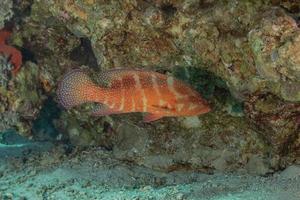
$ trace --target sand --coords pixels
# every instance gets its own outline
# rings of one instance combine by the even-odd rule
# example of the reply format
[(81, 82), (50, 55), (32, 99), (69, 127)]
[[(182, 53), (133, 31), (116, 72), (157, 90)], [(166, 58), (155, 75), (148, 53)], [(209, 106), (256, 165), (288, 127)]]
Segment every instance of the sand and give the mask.
[(292, 166), (283, 171), (264, 177), (233, 173), (227, 174), (217, 173), (210, 175), (197, 172), (185, 171), (167, 172), (157, 171), (115, 159), (110, 151), (99, 148), (78, 149), (58, 144), (53, 144), (46, 142), (39, 142), (33, 143), (29, 142), (21, 145), (0, 145), (0, 199), (65, 199), (79, 200), (89, 199), (144, 200), (161, 200), (205, 199), (216, 200), (233, 200), (237, 199), (262, 200), (268, 199), (273, 200), (300, 200), (300, 166)]

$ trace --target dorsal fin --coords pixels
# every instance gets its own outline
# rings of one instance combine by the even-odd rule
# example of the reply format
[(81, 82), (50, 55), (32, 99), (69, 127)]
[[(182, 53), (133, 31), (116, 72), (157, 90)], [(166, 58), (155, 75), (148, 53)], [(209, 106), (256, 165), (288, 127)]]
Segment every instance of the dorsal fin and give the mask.
[(94, 77), (97, 82), (98, 83), (105, 87), (110, 87), (118, 82), (123, 77), (129, 74), (130, 74), (127, 70), (117, 69), (112, 69), (114, 70), (109, 70), (98, 73), (100, 74)]
[[(149, 77), (150, 80), (151, 78), (151, 74), (155, 75), (157, 84), (159, 85), (164, 84), (165, 76), (165, 75), (156, 72), (140, 69), (121, 68), (117, 69), (113, 69), (101, 72), (95, 78), (96, 81), (100, 84), (107, 87), (110, 87), (114, 85), (114, 83), (118, 84), (118, 82), (120, 79), (121, 78), (126, 78), (126, 76), (129, 76), (131, 80), (132, 79), (134, 74), (137, 74), (138, 76), (145, 77)], [(129, 80), (127, 84), (129, 87), (130, 85), (130, 83), (135, 84), (135, 82)]]

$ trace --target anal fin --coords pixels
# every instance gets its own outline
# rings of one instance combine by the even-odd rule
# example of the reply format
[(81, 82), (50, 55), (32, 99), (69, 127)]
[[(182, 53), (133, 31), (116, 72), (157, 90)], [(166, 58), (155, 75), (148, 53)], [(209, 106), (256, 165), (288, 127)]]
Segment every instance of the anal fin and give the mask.
[(120, 112), (121, 111), (116, 111), (112, 109), (111, 109), (107, 106), (103, 104), (97, 104), (96, 108), (95, 108), (91, 114), (91, 115), (96, 116), (104, 116), (114, 114), (119, 114)]
[(148, 123), (159, 119), (163, 117), (162, 115), (150, 113), (149, 113), (145, 114), (145, 115), (143, 119), (144, 122)]

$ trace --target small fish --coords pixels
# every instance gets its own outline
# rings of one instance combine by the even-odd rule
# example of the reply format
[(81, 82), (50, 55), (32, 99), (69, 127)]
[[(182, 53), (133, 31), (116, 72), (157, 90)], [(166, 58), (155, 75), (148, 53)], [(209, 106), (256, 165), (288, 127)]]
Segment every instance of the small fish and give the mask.
[(12, 46), (7, 45), (6, 43), (12, 32), (4, 29), (1, 29), (0, 32), (0, 54), (3, 54), (9, 57), (10, 57), (10, 61), (11, 63), (14, 67), (12, 71), (12, 72), (15, 76), (22, 64), (22, 56), (21, 52)]
[(100, 103), (98, 107), (92, 114), (96, 116), (101, 116), (113, 114), (137, 112), (142, 112), (147, 113), (144, 117), (144, 122), (150, 122), (164, 117), (177, 116), (190, 116), (204, 114), (211, 110), (206, 100), (203, 99), (199, 93), (183, 82), (172, 77), (162, 74), (156, 72), (130, 69), (117, 69), (101, 72), (98, 77), (100, 81), (99, 85), (92, 81), (87, 72), (77, 69), (69, 72), (63, 77), (58, 86), (57, 94), (60, 104), (68, 109), (74, 106), (89, 102), (95, 102)]

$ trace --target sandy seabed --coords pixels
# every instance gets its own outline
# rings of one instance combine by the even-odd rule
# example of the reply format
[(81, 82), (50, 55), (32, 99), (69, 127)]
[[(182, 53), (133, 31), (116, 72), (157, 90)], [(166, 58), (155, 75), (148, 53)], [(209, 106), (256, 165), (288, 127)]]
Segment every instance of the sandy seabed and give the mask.
[(77, 200), (93, 199), (118, 200), (157, 200), (182, 200), (186, 199), (213, 200), (235, 200), (239, 199), (254, 200), (300, 200), (300, 166), (292, 166), (280, 173), (273, 174), (266, 177), (237, 174), (215, 174), (211, 175), (195, 172), (184, 171), (170, 172), (163, 172), (154, 170), (115, 159), (110, 151), (97, 148), (89, 148), (85, 150), (70, 149), (61, 145), (56, 145), (47, 142), (43, 143), (31, 143), (16, 145), (0, 145), (0, 199), (37, 199), (46, 200), (50, 199)]

